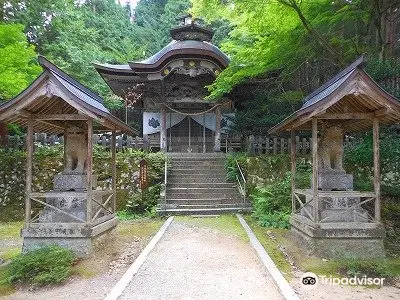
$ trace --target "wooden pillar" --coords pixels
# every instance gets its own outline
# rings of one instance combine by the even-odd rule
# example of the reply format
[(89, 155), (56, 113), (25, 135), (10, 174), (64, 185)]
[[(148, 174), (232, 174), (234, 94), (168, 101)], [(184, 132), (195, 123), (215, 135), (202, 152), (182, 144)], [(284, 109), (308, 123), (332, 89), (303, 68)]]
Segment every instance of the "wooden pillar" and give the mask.
[(116, 210), (116, 131), (114, 130), (112, 131), (111, 150), (111, 158), (112, 178), (112, 183), (113, 201), (113, 211), (115, 214)]
[(206, 137), (205, 122), (205, 118), (206, 116), (204, 112), (203, 117), (203, 153), (206, 153)]
[(169, 129), (170, 129), (169, 134), (169, 140), (168, 151), (171, 152), (172, 152), (172, 114), (170, 111), (169, 116), (169, 126), (170, 124)]
[(161, 105), (160, 111), (161, 113), (161, 122), (160, 141), (160, 150), (163, 151), (167, 151), (166, 142), (167, 135), (166, 124), (166, 109), (164, 105)]
[(313, 188), (313, 210), (314, 222), (317, 223), (319, 222), (318, 217), (319, 206), (318, 187), (318, 140), (317, 136), (318, 132), (318, 122), (316, 118), (312, 118), (312, 148), (313, 170), (312, 176)]
[(32, 177), (33, 171), (32, 173), (33, 157), (34, 148), (33, 131), (33, 121), (30, 117), (30, 119), (28, 119), (27, 142), (27, 150), (26, 173), (26, 190), (25, 213), (25, 228), (28, 228), (31, 220), (31, 201), (30, 196), (32, 189)]
[(375, 220), (379, 223), (381, 218), (380, 197), (380, 157), (379, 134), (379, 121), (376, 117), (373, 120), (373, 146), (374, 168), (374, 191), (376, 196), (375, 201)]
[(188, 121), (188, 148), (190, 152), (192, 151), (191, 146), (191, 119), (190, 115), (187, 115)]
[(296, 169), (296, 158), (295, 131), (293, 128), (291, 131), (290, 147), (291, 151), (291, 179), (292, 199), (292, 214), (294, 214), (296, 210), (296, 206), (295, 189)]
[(214, 152), (219, 152), (221, 151), (220, 146), (221, 148), (221, 110), (220, 106), (217, 106), (215, 109), (216, 118), (215, 131), (214, 150)]
[(87, 121), (88, 128), (87, 137), (87, 147), (88, 145), (87, 152), (86, 171), (87, 173), (87, 212), (86, 221), (89, 225), (91, 223), (92, 215), (92, 183), (93, 161), (93, 120), (91, 119)]

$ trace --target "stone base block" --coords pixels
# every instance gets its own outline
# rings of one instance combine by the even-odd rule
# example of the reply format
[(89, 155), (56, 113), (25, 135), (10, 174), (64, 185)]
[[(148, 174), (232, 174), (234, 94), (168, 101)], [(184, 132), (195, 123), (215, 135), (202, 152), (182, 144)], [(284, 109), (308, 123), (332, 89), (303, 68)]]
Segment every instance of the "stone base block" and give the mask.
[(343, 210), (345, 209), (327, 209), (321, 211), (320, 216), (321, 219), (326, 219), (327, 222), (366, 222), (369, 220), (367, 211), (363, 209)]
[(326, 258), (379, 258), (385, 256), (383, 240), (385, 236), (385, 232), (381, 224), (369, 223), (335, 223), (331, 224), (325, 223), (320, 227), (308, 220), (303, 220), (304, 217), (295, 215), (291, 217), (290, 221), (291, 225), (291, 232), (294, 239), (301, 247), (305, 254)]
[[(54, 190), (59, 191), (67, 191), (86, 190), (87, 188), (87, 175), (85, 174), (64, 174), (63, 173), (55, 175), (53, 184)], [(96, 189), (97, 183), (97, 177), (93, 174), (92, 187)]]
[(324, 173), (318, 173), (318, 188), (321, 190), (349, 190), (353, 189), (353, 175), (351, 174), (339, 173), (331, 172), (328, 172)]
[(114, 235), (113, 230), (119, 221), (114, 217), (113, 218), (93, 226), (82, 224), (83, 225), (61, 223), (49, 224), (32, 224), (32, 227), (22, 229), (21, 234), (23, 238), (23, 243), (22, 252), (26, 252), (40, 247), (52, 245), (58, 245), (64, 248), (72, 250), (77, 258), (85, 258), (89, 256), (99, 244), (104, 244), (104, 240), (108, 240)]

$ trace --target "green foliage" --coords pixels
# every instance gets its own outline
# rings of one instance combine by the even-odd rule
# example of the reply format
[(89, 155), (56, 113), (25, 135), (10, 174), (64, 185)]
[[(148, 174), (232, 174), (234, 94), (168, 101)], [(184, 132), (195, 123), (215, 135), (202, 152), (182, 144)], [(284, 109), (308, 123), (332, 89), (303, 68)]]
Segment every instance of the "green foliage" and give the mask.
[(160, 196), (161, 186), (160, 184), (156, 184), (151, 186), (147, 189), (143, 191), (139, 191), (132, 196), (128, 201), (126, 206), (128, 211), (132, 213), (142, 214), (145, 213), (150, 215), (154, 215), (154, 209), (158, 202)]
[(261, 226), (279, 228), (289, 228), (289, 220), (291, 209), (291, 197), (290, 174), (289, 172), (282, 180), (273, 184), (265, 186), (261, 188), (256, 187), (251, 195), (253, 207), (253, 216), (257, 219)]
[(361, 277), (365, 276), (372, 278), (385, 278), (386, 280), (395, 278), (400, 275), (400, 260), (398, 259), (394, 260), (378, 259), (363, 260), (357, 259), (351, 259), (343, 262), (342, 270), (347, 274), (344, 274), (350, 277), (356, 276)]
[(9, 272), (8, 281), (15, 283), (19, 282), (39, 284), (39, 285), (43, 285), (62, 282), (69, 276), (74, 258), (72, 251), (54, 245), (37, 249), (20, 255), (13, 259), (10, 265)]
[(245, 153), (238, 152), (234, 152), (226, 157), (225, 165), (226, 173), (226, 180), (229, 181), (236, 181), (236, 177), (241, 178), (238, 167), (237, 166), (237, 161), (240, 164), (246, 157)]
[(37, 55), (35, 54), (34, 46), (29, 45), (23, 31), (23, 25), (19, 24), (5, 24), (0, 21), (0, 92), (0, 103), (11, 98), (16, 95), (29, 85), (32, 80), (39, 74), (41, 69), (35, 61)]

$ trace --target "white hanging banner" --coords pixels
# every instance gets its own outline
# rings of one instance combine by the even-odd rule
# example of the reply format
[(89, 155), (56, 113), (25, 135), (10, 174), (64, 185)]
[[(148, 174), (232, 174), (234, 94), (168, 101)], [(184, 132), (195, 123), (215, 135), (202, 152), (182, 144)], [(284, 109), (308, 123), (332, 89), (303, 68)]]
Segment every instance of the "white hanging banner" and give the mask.
[[(145, 112), (143, 114), (143, 134), (152, 134), (157, 133), (161, 131), (161, 113)], [(215, 131), (215, 127), (216, 117), (215, 113), (205, 113), (205, 114), (189, 116), (203, 127), (203, 125), (210, 130)], [(182, 121), (186, 116), (182, 114), (176, 113), (166, 113), (166, 125), (167, 129), (174, 126)], [(233, 123), (230, 118), (234, 117), (235, 113), (230, 113), (226, 114), (222, 114), (221, 119), (221, 133), (227, 133), (228, 129)]]
[[(208, 129), (214, 131), (215, 131), (215, 123), (216, 117), (214, 113), (205, 113), (207, 114), (196, 115), (191, 116), (192, 119), (198, 123), (203, 126), (203, 125)], [(204, 116), (205, 115), (205, 119)]]
[[(143, 134), (152, 134), (157, 133), (161, 131), (161, 113), (145, 112), (143, 114)], [(187, 116), (176, 113), (166, 113), (166, 126), (168, 130), (171, 126), (174, 126), (182, 121), (182, 120)]]

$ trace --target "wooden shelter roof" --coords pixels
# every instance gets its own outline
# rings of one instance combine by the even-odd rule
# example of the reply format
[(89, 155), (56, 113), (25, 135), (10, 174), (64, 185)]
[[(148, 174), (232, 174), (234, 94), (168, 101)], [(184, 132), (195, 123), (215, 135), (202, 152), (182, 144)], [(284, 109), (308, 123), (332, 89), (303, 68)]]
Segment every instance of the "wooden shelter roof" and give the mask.
[(269, 130), (269, 134), (276, 134), (283, 131), (296, 130), (311, 130), (311, 120), (314, 118), (325, 120), (336, 120), (341, 123), (344, 127), (345, 132), (354, 132), (366, 130), (372, 126), (372, 119), (377, 116), (381, 124), (388, 124), (395, 123), (400, 121), (400, 101), (382, 89), (362, 68), (364, 60), (362, 56), (348, 67), (312, 93), (304, 99), (304, 104), (300, 109)]
[(95, 125), (95, 130), (113, 130), (123, 132), (130, 134), (137, 134), (136, 130), (130, 127), (112, 115), (109, 111), (103, 104), (103, 99), (62, 71), (44, 57), (40, 55), (39, 62), (44, 70), (27, 88), (14, 98), (0, 106), (0, 121), (26, 126), (30, 117), (34, 120), (34, 131), (43, 133), (60, 134), (64, 132), (65, 126), (65, 121), (94, 119)]

